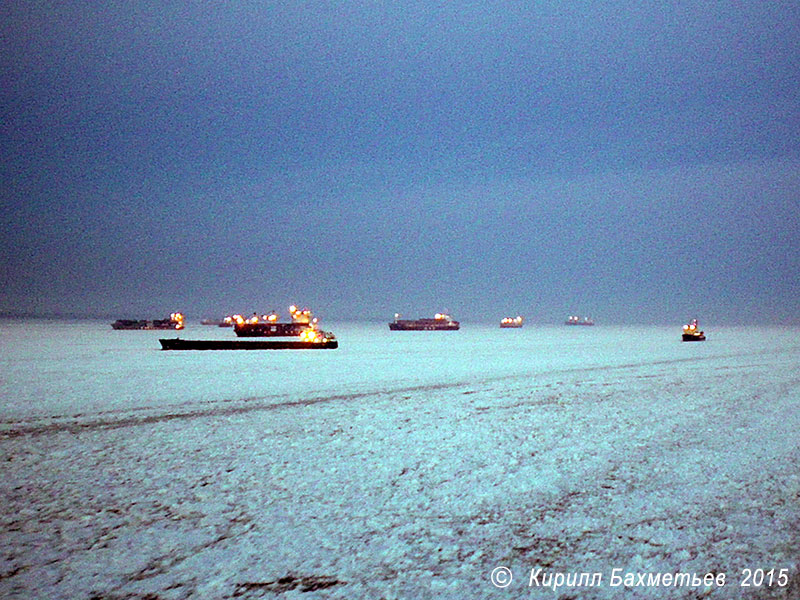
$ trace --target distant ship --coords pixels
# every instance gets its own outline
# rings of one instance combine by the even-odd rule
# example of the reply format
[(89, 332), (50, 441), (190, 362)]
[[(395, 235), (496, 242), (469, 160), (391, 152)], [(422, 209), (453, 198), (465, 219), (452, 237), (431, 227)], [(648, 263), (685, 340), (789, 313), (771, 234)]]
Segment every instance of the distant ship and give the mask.
[(165, 319), (147, 320), (138, 320), (120, 319), (111, 324), (112, 328), (116, 330), (180, 330), (184, 328), (184, 316), (181, 312), (171, 313), (169, 318)]
[(226, 327), (233, 327), (237, 321), (244, 320), (242, 316), (238, 314), (232, 315), (227, 315), (221, 319), (213, 319), (207, 318), (201, 320), (201, 325), (211, 326)]
[(514, 318), (510, 317), (506, 317), (501, 320), (500, 325), (501, 328), (519, 328), (523, 326), (523, 322), (524, 320), (522, 316), (518, 316)]
[(395, 331), (452, 331), (460, 329), (460, 323), (452, 319), (450, 315), (443, 313), (438, 313), (432, 318), (423, 318), (411, 320), (405, 319), (400, 319), (400, 314), (395, 314), (394, 320), (388, 324), (390, 330)]
[(689, 324), (683, 326), (682, 341), (705, 341), (706, 339), (703, 331), (699, 330), (699, 324), (697, 319), (693, 319)]
[(233, 325), (232, 317), (226, 317), (222, 319), (216, 319), (206, 318), (201, 320), (200, 325), (211, 326), (228, 327)]
[(592, 326), (595, 324), (591, 317), (583, 317), (582, 319), (578, 316), (569, 316), (565, 323), (566, 325), (575, 326)]
[(278, 322), (279, 315), (273, 311), (260, 317), (256, 314), (246, 320), (239, 315), (235, 315), (234, 332), (238, 337), (298, 337), (309, 331), (313, 332), (317, 330), (318, 319), (313, 317), (312, 313), (308, 308), (300, 309), (293, 305), (289, 308), (291, 316), (291, 322)]

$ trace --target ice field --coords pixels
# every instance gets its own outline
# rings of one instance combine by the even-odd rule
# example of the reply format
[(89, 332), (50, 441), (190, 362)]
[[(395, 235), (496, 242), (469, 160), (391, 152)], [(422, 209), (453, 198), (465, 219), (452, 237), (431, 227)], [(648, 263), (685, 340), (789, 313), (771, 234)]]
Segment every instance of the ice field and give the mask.
[[(680, 327), (542, 327), (529, 324), (517, 331), (466, 323), (459, 332), (389, 332), (385, 323), (327, 324), (341, 342), (334, 351), (162, 352), (157, 340), (174, 332), (112, 331), (107, 321), (0, 321), (0, 598), (357, 598), (626, 599), (630, 598), (795, 599), (800, 597), (800, 334), (797, 328), (706, 327), (707, 343), (680, 343)], [(663, 573), (714, 577), (714, 585), (662, 585)], [(185, 338), (231, 337), (230, 330), (191, 324), (178, 335)], [(630, 572), (632, 585), (611, 585)]]

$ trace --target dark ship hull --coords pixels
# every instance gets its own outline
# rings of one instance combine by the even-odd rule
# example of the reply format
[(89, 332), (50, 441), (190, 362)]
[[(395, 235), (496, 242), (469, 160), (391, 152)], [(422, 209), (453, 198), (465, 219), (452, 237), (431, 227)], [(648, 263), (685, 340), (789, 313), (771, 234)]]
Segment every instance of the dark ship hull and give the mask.
[(693, 319), (689, 324), (683, 326), (682, 341), (686, 342), (699, 341), (705, 341), (706, 338), (703, 331), (699, 329), (699, 324), (697, 319)]
[(511, 324), (501, 323), (499, 328), (520, 328), (524, 325), (520, 324)]
[(338, 349), (338, 340), (328, 340), (319, 342), (290, 340), (249, 341), (233, 340), (186, 340), (178, 338), (172, 339), (159, 339), (163, 350), (276, 350), (285, 349), (289, 350), (314, 349)]
[(400, 320), (389, 323), (389, 329), (393, 331), (454, 331), (460, 328), (459, 322), (455, 321), (444, 321), (440, 319), (419, 319), (417, 320)]
[(682, 336), (682, 341), (686, 342), (699, 341), (705, 341), (706, 339), (705, 335), (701, 333), (700, 335), (692, 334), (688, 334), (684, 333)]

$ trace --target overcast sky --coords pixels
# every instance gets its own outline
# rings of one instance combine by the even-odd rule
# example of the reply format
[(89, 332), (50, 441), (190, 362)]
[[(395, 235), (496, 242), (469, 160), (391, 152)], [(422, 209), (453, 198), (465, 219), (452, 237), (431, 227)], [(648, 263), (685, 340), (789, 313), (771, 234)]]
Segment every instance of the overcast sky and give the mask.
[(681, 323), (694, 315), (707, 322), (748, 322), (754, 319), (800, 323), (800, 2), (650, 2), (618, 0), (614, 2), (182, 2), (5, 2), (0, 5), (2, 100), (0, 311), (55, 312), (157, 318), (179, 309), (194, 318), (307, 304), (326, 321), (421, 316), (448, 309), (457, 319), (493, 322), (517, 312), (537, 323), (559, 322), (569, 313), (591, 314), (601, 322)]

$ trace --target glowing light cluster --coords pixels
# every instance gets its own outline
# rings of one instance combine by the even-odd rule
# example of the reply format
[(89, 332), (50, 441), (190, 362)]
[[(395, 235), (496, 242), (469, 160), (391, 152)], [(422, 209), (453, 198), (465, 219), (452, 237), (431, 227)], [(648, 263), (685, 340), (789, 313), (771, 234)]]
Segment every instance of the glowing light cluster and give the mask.
[(300, 337), (301, 341), (311, 342), (315, 342), (324, 341), (324, 338), (316, 330), (310, 329), (306, 329), (301, 332)]
[(173, 323), (176, 330), (184, 329), (184, 324), (185, 316), (180, 312), (173, 312), (170, 316), (170, 321)]
[(314, 318), (311, 310), (307, 308), (300, 309), (293, 305), (289, 307), (290, 315), (293, 323), (310, 324), (313, 328), (319, 320)]
[(593, 321), (591, 317), (583, 317), (581, 320), (581, 317), (576, 315), (569, 315), (567, 321), (568, 324), (593, 324)]
[(518, 316), (514, 318), (510, 317), (506, 317), (501, 320), (502, 325), (503, 324), (522, 324), (523, 320), (523, 316)]

